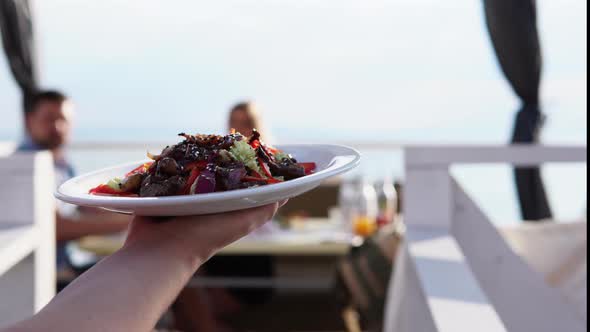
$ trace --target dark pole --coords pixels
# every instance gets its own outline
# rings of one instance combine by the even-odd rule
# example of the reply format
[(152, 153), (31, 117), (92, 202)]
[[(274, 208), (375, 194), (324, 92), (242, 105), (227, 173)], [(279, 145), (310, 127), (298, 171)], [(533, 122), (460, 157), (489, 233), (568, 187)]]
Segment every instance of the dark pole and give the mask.
[(38, 86), (37, 79), (37, 68), (32, 17), (28, 0), (0, 0), (0, 30), (2, 37), (2, 44), (12, 73), (23, 95), (23, 111), (27, 111), (30, 106), (30, 101)]
[[(512, 144), (534, 144), (539, 142), (539, 133), (544, 121), (539, 99), (539, 90), (542, 68), (542, 62), (541, 49), (537, 27), (536, 0), (484, 0), (486, 22), (496, 54), (503, 72), (507, 78), (511, 86), (522, 102), (522, 106), (516, 116), (512, 140)], [(552, 214), (546, 195), (539, 168), (516, 168), (514, 172), (522, 215), (525, 220), (534, 221), (551, 218)]]

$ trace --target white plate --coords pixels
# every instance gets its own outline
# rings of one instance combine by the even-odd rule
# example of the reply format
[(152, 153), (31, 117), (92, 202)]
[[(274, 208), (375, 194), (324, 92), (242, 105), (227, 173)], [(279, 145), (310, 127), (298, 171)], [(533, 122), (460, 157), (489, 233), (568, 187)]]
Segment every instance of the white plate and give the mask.
[(73, 178), (65, 182), (57, 189), (55, 196), (62, 201), (81, 206), (98, 207), (117, 212), (147, 216), (171, 216), (196, 215), (216, 213), (250, 208), (264, 205), (294, 197), (313, 189), (320, 185), (322, 181), (350, 170), (357, 166), (360, 161), (360, 154), (354, 149), (342, 146), (330, 145), (284, 145), (277, 148), (293, 155), (299, 162), (314, 162), (318, 165), (315, 173), (304, 177), (280, 183), (253, 188), (205, 194), (161, 197), (118, 197), (89, 195), (88, 190), (106, 182), (111, 178), (120, 177), (145, 161), (139, 161), (101, 170)]

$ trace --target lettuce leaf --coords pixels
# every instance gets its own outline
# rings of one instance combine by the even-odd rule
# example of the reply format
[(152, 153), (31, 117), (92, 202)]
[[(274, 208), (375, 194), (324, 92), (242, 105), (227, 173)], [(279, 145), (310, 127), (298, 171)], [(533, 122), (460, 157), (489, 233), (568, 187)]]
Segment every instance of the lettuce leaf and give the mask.
[(263, 176), (263, 174), (257, 161), (256, 151), (244, 140), (239, 141), (235, 141), (233, 146), (231, 147), (229, 151), (233, 158), (240, 162), (242, 162), (245, 166)]

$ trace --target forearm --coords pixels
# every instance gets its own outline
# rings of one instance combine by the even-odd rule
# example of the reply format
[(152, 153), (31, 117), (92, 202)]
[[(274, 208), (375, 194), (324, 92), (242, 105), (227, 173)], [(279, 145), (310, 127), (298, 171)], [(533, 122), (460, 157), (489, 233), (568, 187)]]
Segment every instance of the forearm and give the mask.
[(271, 219), (278, 207), (278, 203), (266, 206), (242, 211), (229, 212), (217, 215), (176, 217), (164, 222), (155, 219), (138, 217), (133, 221), (125, 246), (118, 252), (103, 260), (77, 279), (58, 295), (39, 314), (5, 331), (78, 331), (83, 332), (106, 331), (150, 331), (160, 316), (168, 307), (200, 265), (219, 249), (241, 238)]
[(121, 215), (121, 216), (115, 215), (89, 214), (85, 213), (81, 217), (76, 219), (66, 218), (58, 216), (56, 222), (56, 240), (60, 242), (65, 241), (75, 240), (88, 235), (99, 235), (115, 233), (126, 229), (126, 226), (131, 219), (130, 217)]
[(79, 277), (34, 318), (18, 327), (35, 331), (148, 331), (152, 329), (160, 316), (169, 306), (202, 262), (201, 258), (187, 256), (171, 246), (154, 244), (147, 246), (143, 244), (130, 243), (118, 252), (102, 261), (86, 273)]

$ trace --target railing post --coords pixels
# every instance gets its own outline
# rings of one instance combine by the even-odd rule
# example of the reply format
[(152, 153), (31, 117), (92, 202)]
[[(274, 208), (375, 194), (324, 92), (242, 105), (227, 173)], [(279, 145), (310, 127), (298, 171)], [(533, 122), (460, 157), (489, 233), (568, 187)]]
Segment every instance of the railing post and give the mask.
[[(504, 163), (522, 166), (541, 164), (547, 162), (586, 162), (586, 147), (555, 147), (489, 146), (441, 147), (432, 146), (407, 148), (405, 152), (406, 181), (404, 195), (404, 219), (407, 229), (402, 253), (407, 257), (399, 255), (391, 285), (389, 289), (387, 331), (459, 332), (476, 330), (481, 331), (584, 331), (584, 323), (568, 310), (557, 291), (551, 288), (519, 257), (508, 246), (489, 220), (469, 198), (450, 175), (450, 166), (456, 164)], [(428, 313), (429, 317), (423, 317), (421, 313)]]
[(56, 223), (55, 200), (51, 195), (55, 189), (55, 176), (53, 170), (53, 158), (49, 152), (41, 152), (35, 154), (34, 163), (33, 180), (34, 200), (34, 222), (41, 234), (36, 248), (34, 252), (34, 288), (34, 308), (36, 312), (42, 308), (52, 299), (56, 292), (55, 241), (55, 225)]
[(418, 168), (407, 165), (406, 172), (406, 178), (404, 196), (404, 219), (407, 226), (420, 226), (449, 229), (451, 228), (453, 210), (452, 183), (448, 167), (426, 168)]

